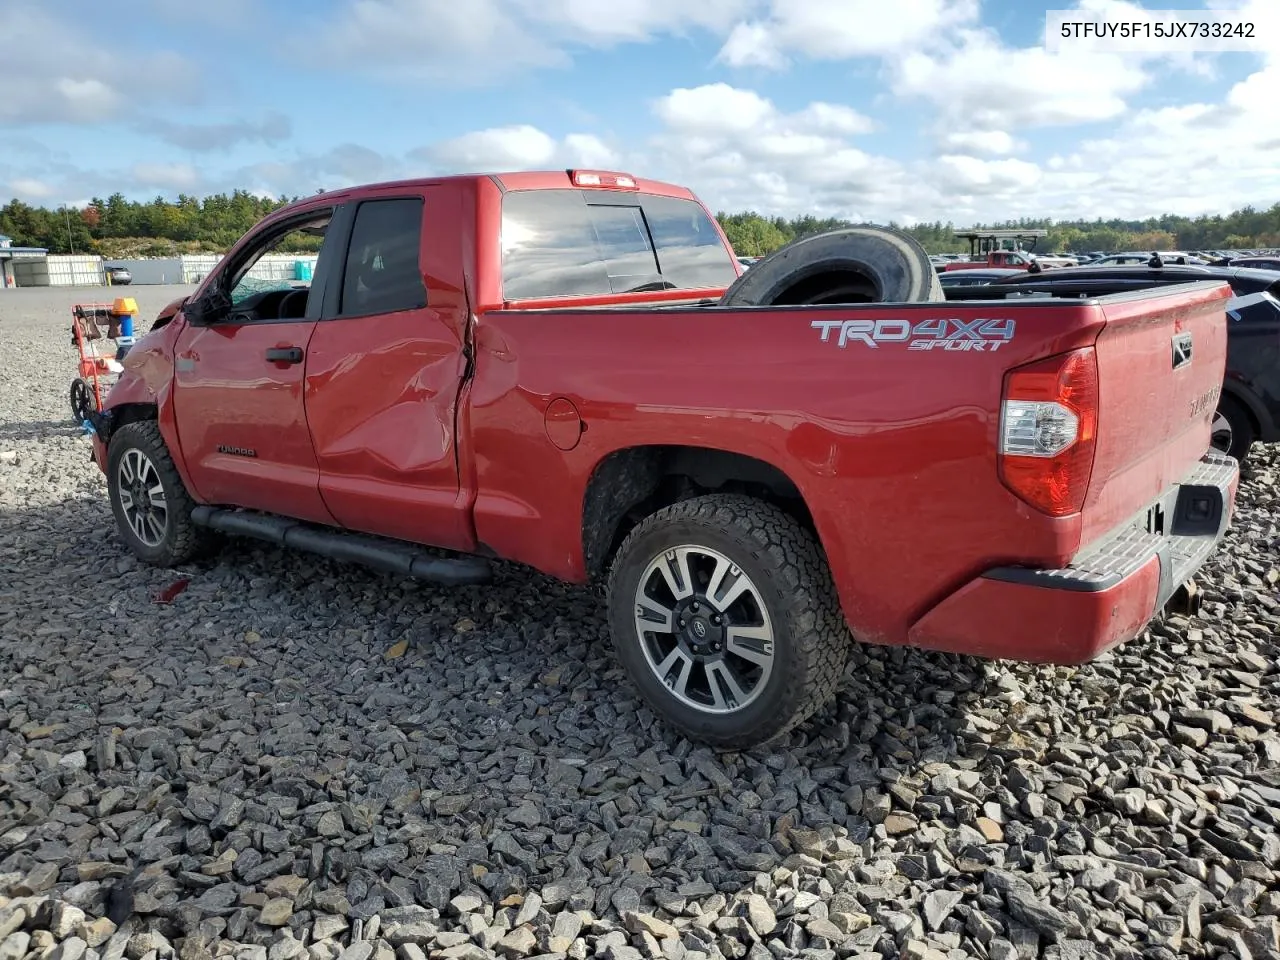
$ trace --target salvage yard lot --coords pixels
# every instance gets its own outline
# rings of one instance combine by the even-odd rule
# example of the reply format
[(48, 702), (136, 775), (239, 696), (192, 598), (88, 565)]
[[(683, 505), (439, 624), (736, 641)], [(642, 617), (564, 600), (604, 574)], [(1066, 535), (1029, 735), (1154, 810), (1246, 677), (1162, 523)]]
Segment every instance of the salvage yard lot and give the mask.
[[(1207, 620), (1157, 622), (1141, 639), (1079, 670), (999, 664), (912, 651), (855, 648), (838, 704), (768, 752), (717, 755), (674, 738), (640, 705), (610, 650), (602, 607), (592, 592), (504, 566), (494, 586), (447, 590), (244, 542), (181, 572), (191, 583), (167, 605), (152, 600), (176, 575), (139, 566), (117, 541), (103, 483), (66, 401), (76, 364), (69, 332), (70, 305), (105, 290), (24, 289), (0, 294), (5, 367), (0, 379), (0, 862), (0, 953), (9, 960), (65, 940), (59, 960), (77, 960), (85, 947), (102, 957), (231, 954), (276, 960), (390, 957), (528, 955), (689, 958), (796, 956), (968, 957), (1273, 956), (1280, 950), (1280, 634), (1280, 463), (1262, 446), (1241, 488), (1235, 529), (1201, 576)], [(126, 924), (94, 923), (118, 877), (141, 865)], [(179, 287), (130, 288), (146, 326)]]

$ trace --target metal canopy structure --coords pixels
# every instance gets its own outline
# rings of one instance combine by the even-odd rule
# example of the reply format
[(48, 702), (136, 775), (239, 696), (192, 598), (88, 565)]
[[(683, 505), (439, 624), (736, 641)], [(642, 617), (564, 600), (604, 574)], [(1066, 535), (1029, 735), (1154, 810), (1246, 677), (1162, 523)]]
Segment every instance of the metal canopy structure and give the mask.
[[(970, 246), (970, 256), (984, 255), (992, 251), (1006, 249), (1018, 250), (1022, 249), (1033, 250), (1038, 240), (1047, 236), (1048, 230), (1025, 228), (1019, 229), (955, 232), (954, 236), (960, 239), (968, 239)], [(1029, 246), (1024, 248), (1021, 243), (1026, 240), (1031, 241)], [(1005, 244), (1012, 243), (1011, 247)]]
[(43, 248), (27, 247), (16, 247), (12, 245), (12, 240), (8, 236), (0, 235), (0, 289), (12, 288), (17, 286), (17, 279), (14, 266), (15, 261), (44, 260), (47, 255), (47, 250)]

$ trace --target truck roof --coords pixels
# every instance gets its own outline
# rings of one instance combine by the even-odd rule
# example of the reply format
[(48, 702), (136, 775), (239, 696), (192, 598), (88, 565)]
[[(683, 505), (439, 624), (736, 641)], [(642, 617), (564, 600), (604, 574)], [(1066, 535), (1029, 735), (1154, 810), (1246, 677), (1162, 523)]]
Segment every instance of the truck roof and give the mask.
[(638, 177), (623, 172), (581, 168), (568, 168), (559, 170), (547, 170), (469, 173), (375, 182), (345, 187), (298, 199), (278, 209), (283, 210), (311, 203), (322, 197), (339, 200), (369, 192), (378, 192), (398, 188), (412, 188), (453, 182), (490, 180), (503, 192), (515, 190), (566, 189), (619, 189), (608, 186), (598, 187), (582, 187), (574, 183), (573, 174), (578, 173), (598, 174), (610, 178), (628, 178), (636, 184), (635, 188), (620, 188), (631, 192), (685, 199), (697, 199), (688, 187), (666, 182)]

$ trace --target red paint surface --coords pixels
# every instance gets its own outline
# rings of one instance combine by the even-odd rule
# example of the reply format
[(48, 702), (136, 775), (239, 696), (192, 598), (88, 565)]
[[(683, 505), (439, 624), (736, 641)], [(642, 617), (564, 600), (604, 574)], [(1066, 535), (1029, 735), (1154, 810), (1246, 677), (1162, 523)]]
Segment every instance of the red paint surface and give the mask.
[(1029, 269), (1029, 263), (1013, 261), (1010, 251), (988, 252), (984, 258), (979, 260), (959, 261), (952, 261), (945, 264), (943, 268), (945, 272), (973, 269), (1016, 269), (1025, 270)]
[[(335, 522), (319, 493), (319, 465), (305, 419), (303, 397), (304, 366), (266, 361), (267, 349), (296, 346), (306, 351), (315, 322), (263, 324), (196, 326), (184, 324), (175, 344), (176, 366), (172, 406), (195, 493), (203, 502), (236, 505), (322, 523)], [(223, 446), (253, 451), (253, 457), (218, 449)], [(182, 369), (183, 360), (192, 363), (191, 369)]]
[(583, 424), (576, 407), (569, 401), (563, 398), (557, 398), (548, 405), (544, 414), (544, 424), (548, 438), (554, 446), (563, 451), (572, 450), (580, 441)]
[(1109, 590), (1093, 593), (1062, 590), (978, 578), (958, 590), (911, 627), (908, 639), (913, 646), (987, 657), (1062, 664), (1082, 664), (1115, 645), (1136, 637), (1154, 614), (1159, 587), (1160, 563), (1154, 555), (1140, 570)]
[[(797, 485), (813, 515), (848, 622), (859, 639), (1036, 659), (1076, 659), (1138, 631), (1155, 599), (1148, 569), (1107, 594), (1086, 596), (974, 580), (986, 569), (1008, 564), (1050, 568), (1067, 565), (1079, 549), (1139, 510), (1197, 461), (1208, 445), (1211, 410), (1192, 412), (1192, 400), (1220, 383), (1225, 360), (1225, 284), (1206, 291), (1153, 291), (1107, 307), (1067, 300), (839, 307), (642, 310), (642, 305), (719, 293), (682, 291), (513, 305), (500, 299), (500, 186), (486, 176), (338, 191), (291, 208), (378, 194), (420, 194), (426, 198), (426, 233), (421, 260), (430, 308), (374, 317), (221, 329), (191, 329), (181, 316), (134, 348), (153, 352), (168, 374), (150, 376), (167, 442), (185, 457), (184, 479), (203, 502), (245, 506), (461, 550), (485, 548), (569, 581), (585, 580), (581, 510), (589, 481), (605, 457), (633, 446), (680, 444), (735, 452), (771, 463)], [(1030, 361), (1092, 344), (1097, 352), (1100, 381), (1099, 439), (1084, 511), (1058, 520), (1036, 513), (1000, 483), (996, 467), (1001, 392), (1007, 370)], [(908, 351), (905, 344), (823, 343), (813, 319), (1015, 319), (1016, 337), (997, 352)], [(1169, 368), (1170, 336), (1183, 328), (1195, 333), (1194, 364), (1176, 374)], [(501, 175), (507, 188), (565, 187), (565, 173)], [(302, 345), (306, 363), (283, 368), (261, 360), (266, 347)], [(272, 450), (271, 464), (216, 453), (218, 443)], [(571, 403), (584, 426), (575, 446), (552, 441), (573, 424), (558, 399)], [(199, 355), (199, 376), (174, 375), (171, 356)], [(643, 191), (688, 197), (686, 189), (640, 180)], [(1033, 629), (1027, 625), (1059, 617), (1065, 626)], [(474, 344), (473, 374), (466, 379), (468, 339)], [(627, 301), (636, 309), (591, 309)]]

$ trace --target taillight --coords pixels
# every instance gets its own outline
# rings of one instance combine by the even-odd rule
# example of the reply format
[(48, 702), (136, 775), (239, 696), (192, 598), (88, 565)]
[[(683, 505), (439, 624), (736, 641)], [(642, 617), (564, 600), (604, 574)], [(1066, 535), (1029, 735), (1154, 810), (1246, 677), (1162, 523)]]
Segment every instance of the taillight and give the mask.
[(1087, 347), (1011, 370), (1006, 378), (1001, 413), (999, 457), (999, 476), (1005, 485), (1028, 504), (1051, 516), (1064, 517), (1082, 510), (1093, 466), (1099, 397), (1097, 369), (1093, 347)]

